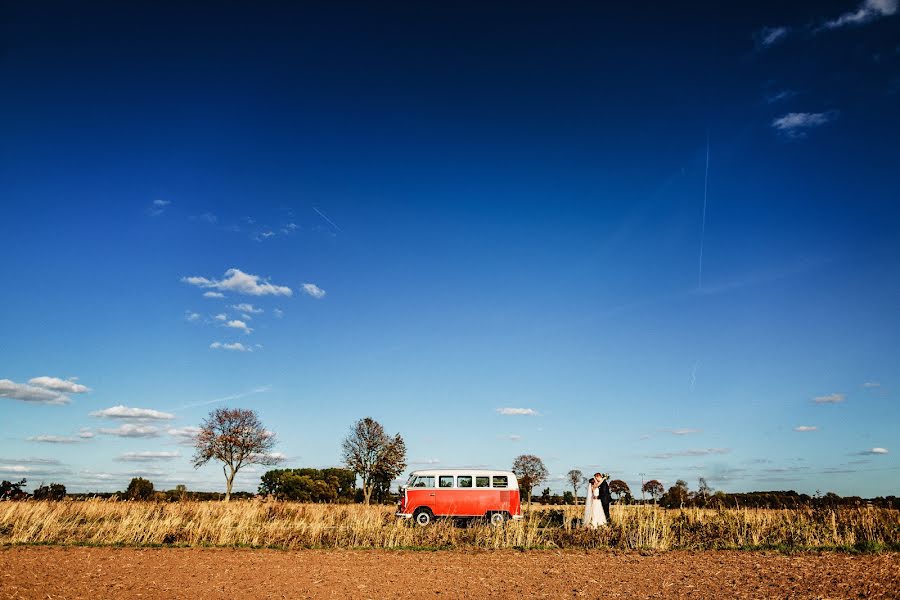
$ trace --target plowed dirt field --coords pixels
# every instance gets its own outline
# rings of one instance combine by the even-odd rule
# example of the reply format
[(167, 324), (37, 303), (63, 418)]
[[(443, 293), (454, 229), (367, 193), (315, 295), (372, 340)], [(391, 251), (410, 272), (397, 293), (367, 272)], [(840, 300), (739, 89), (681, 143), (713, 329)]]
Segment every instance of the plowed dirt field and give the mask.
[(784, 555), (773, 553), (719, 551), (695, 552), (676, 551), (646, 556), (635, 553), (556, 551), (435, 551), (319, 550), (287, 551), (242, 549), (47, 547), (0, 547), (0, 599), (95, 598), (183, 598), (192, 600), (278, 598), (568, 598), (900, 598), (900, 554), (854, 555), (835, 553)]

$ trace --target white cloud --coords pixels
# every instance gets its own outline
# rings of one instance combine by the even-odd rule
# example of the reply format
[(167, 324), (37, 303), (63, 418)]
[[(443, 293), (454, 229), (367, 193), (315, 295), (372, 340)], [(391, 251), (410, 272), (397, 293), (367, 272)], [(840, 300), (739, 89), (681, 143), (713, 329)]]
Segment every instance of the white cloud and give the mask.
[(76, 383), (74, 379), (65, 380), (54, 377), (44, 376), (29, 379), (30, 384), (54, 391), (68, 393), (85, 393), (91, 390), (86, 386)]
[(198, 321), (201, 317), (201, 315), (195, 312), (194, 312), (187, 310), (185, 312), (185, 320), (189, 322), (194, 322)]
[(316, 299), (322, 299), (326, 294), (326, 292), (315, 284), (313, 283), (303, 283), (302, 286), (304, 293)]
[(506, 416), (537, 416), (540, 414), (533, 409), (529, 408), (521, 408), (506, 407), (502, 408), (497, 408), (496, 411), (498, 414)]
[(284, 312), (280, 309), (274, 309), (273, 311), (273, 315), (277, 318), (283, 318), (284, 314)]
[(866, 382), (862, 384), (862, 387), (869, 389), (872, 389), (881, 387), (881, 384), (878, 382), (873, 382), (869, 381), (871, 382)]
[(97, 411), (91, 412), (90, 416), (105, 418), (121, 419), (140, 420), (170, 420), (175, 418), (174, 414), (159, 411), (152, 409), (129, 407), (122, 405), (119, 405)]
[(689, 428), (679, 428), (675, 429), (667, 429), (662, 431), (670, 433), (674, 435), (681, 436), (699, 433), (701, 433), (703, 429)]
[(793, 97), (797, 95), (797, 92), (790, 90), (783, 90), (774, 92), (766, 96), (766, 103), (772, 104), (786, 100)]
[(706, 448), (704, 449), (692, 449), (651, 455), (650, 458), (661, 459), (669, 459), (679, 457), (691, 457), (728, 454), (731, 449), (723, 448)]
[(249, 346), (245, 346), (239, 342), (231, 343), (212, 342), (209, 347), (212, 349), (221, 349), (233, 351), (248, 352), (253, 352), (253, 347)]
[(227, 314), (223, 313), (220, 313), (216, 315), (215, 314), (214, 319), (220, 321), (226, 321), (228, 317), (227, 318)]
[(866, 24), (879, 18), (890, 16), (896, 13), (898, 5), (897, 0), (866, 0), (854, 11), (845, 13), (834, 19), (825, 23), (822, 28), (825, 29), (834, 29), (846, 26)]
[(224, 298), (224, 294), (220, 292), (212, 291), (208, 291), (203, 294), (204, 297), (209, 298)]
[(232, 309), (233, 308), (238, 311), (243, 313), (254, 314), (259, 314), (264, 312), (263, 309), (254, 306), (254, 305), (247, 303), (242, 303), (240, 304), (232, 305)]
[(153, 201), (153, 205), (156, 207), (163, 208), (171, 204), (171, 201), (159, 199)]
[(818, 426), (801, 425), (794, 428), (794, 431), (799, 432), (813, 432), (818, 430)]
[(800, 138), (805, 137), (810, 129), (824, 125), (834, 120), (840, 113), (835, 110), (819, 113), (797, 112), (789, 113), (772, 121), (771, 126), (788, 137), (793, 138)]
[(118, 461), (129, 462), (147, 462), (161, 460), (171, 460), (180, 457), (180, 453), (176, 451), (144, 451), (140, 452), (127, 452), (121, 455), (117, 459)]
[(509, 434), (507, 435), (500, 435), (499, 434), (498, 439), (502, 439), (511, 441), (516, 442), (521, 440), (523, 436), (516, 434)]
[(223, 326), (240, 330), (247, 334), (252, 333), (253, 329), (248, 327), (246, 323), (240, 320), (232, 320), (225, 323)]
[(814, 398), (814, 402), (817, 404), (832, 404), (841, 403), (846, 400), (846, 395), (841, 393), (835, 393), (827, 395), (819, 396)]
[(65, 436), (60, 436), (44, 434), (33, 436), (27, 438), (28, 441), (39, 442), (43, 443), (64, 444), (76, 443), (80, 440), (76, 438)]
[(101, 428), (96, 431), (102, 434), (128, 438), (147, 437), (157, 437), (159, 434), (159, 429), (151, 425), (126, 423), (116, 428)]
[(199, 433), (200, 429), (199, 427), (188, 426), (180, 428), (171, 428), (166, 431), (171, 436), (179, 439), (179, 443), (186, 444), (191, 444)]
[(780, 26), (775, 27), (766, 27), (757, 32), (756, 39), (758, 44), (764, 47), (768, 47), (782, 40), (786, 37), (790, 30), (788, 27)]
[(172, 203), (167, 200), (158, 199), (152, 201), (151, 205), (148, 211), (151, 216), (158, 216), (164, 213), (166, 208)]
[(425, 459), (416, 461), (411, 461), (410, 465), (435, 465), (440, 464), (441, 460), (434, 458), (429, 459)]
[(256, 296), (272, 295), (279, 296), (291, 296), (293, 292), (289, 287), (272, 284), (259, 276), (245, 273), (237, 268), (231, 268), (226, 271), (223, 280), (214, 280), (197, 276), (183, 277), (181, 281), (202, 288), (211, 288), (223, 292), (230, 292)]
[(86, 428), (82, 428), (79, 433), (79, 438), (86, 439), (90, 439), (96, 436), (93, 432)]
[(889, 453), (888, 449), (880, 447), (875, 447), (868, 450), (864, 450), (856, 454), (863, 455), (885, 455)]
[(8, 379), (0, 379), (0, 397), (42, 404), (61, 405), (67, 404), (71, 401), (64, 393), (42, 387), (26, 384), (14, 382)]

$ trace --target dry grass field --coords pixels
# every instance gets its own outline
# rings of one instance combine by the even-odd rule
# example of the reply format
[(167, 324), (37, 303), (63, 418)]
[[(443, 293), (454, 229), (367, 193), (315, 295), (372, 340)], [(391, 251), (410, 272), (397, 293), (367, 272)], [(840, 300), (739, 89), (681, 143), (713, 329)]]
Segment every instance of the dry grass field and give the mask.
[(446, 549), (453, 548), (482, 549), (601, 549), (663, 551), (676, 550), (767, 549), (794, 550), (836, 549), (865, 551), (900, 550), (900, 511), (871, 508), (826, 510), (706, 509), (667, 510), (651, 507), (613, 506), (612, 526), (592, 532), (576, 527), (580, 507), (536, 508), (525, 521), (495, 527), (478, 522), (465, 525), (440, 521), (423, 529), (394, 519), (392, 506), (336, 505), (254, 501), (166, 503), (90, 500), (58, 502), (0, 502), (0, 545), (37, 544), (86, 545), (237, 547), (293, 549), (314, 548)]

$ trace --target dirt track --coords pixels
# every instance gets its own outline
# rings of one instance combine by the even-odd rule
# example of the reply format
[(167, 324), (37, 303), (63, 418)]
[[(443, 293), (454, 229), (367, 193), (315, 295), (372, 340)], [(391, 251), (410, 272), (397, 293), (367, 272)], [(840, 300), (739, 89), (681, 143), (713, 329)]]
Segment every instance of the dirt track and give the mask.
[(208, 600), (216, 598), (400, 598), (513, 597), (698, 598), (857, 598), (900, 597), (900, 554), (851, 556), (846, 554), (808, 554), (792, 556), (745, 552), (671, 552), (647, 557), (634, 553), (534, 551), (530, 552), (396, 551), (291, 551), (211, 549), (159, 549), (60, 547), (0, 547), (0, 598), (184, 598)]

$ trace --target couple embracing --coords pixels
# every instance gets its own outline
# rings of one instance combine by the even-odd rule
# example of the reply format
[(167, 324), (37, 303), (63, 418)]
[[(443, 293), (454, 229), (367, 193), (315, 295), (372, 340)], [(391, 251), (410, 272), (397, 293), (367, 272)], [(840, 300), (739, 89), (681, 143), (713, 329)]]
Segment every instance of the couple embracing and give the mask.
[(611, 496), (608, 481), (609, 475), (597, 472), (589, 481), (587, 490), (583, 523), (586, 528), (595, 528), (607, 525), (610, 521), (610, 508)]

